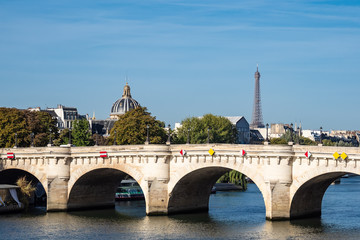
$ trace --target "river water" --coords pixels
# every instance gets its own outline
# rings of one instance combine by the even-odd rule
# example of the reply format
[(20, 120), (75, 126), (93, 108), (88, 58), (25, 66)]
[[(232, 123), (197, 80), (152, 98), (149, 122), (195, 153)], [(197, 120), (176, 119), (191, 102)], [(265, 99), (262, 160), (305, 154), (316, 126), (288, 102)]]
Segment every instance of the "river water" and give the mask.
[(88, 240), (95, 239), (360, 239), (360, 176), (356, 177), (343, 178), (340, 185), (331, 185), (324, 196), (321, 219), (311, 219), (292, 221), (271, 222), (265, 220), (265, 208), (261, 194), (254, 184), (250, 184), (247, 192), (218, 192), (210, 197), (210, 209), (208, 213), (167, 216), (157, 216), (149, 217), (145, 215), (144, 201), (126, 202), (117, 202), (115, 209), (61, 213), (45, 213), (44, 209), (38, 208), (26, 213), (0, 215), (0, 239), (84, 239)]

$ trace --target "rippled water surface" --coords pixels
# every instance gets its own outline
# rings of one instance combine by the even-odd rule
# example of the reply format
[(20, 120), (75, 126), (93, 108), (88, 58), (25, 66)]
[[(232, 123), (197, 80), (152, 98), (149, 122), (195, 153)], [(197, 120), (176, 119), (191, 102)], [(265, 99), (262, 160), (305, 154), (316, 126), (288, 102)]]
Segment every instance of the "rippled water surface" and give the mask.
[(210, 197), (210, 213), (150, 217), (146, 217), (144, 202), (118, 202), (115, 209), (62, 213), (46, 213), (41, 209), (36, 209), (26, 214), (20, 214), (0, 215), (0, 239), (145, 239), (274, 239), (360, 239), (360, 176), (343, 179), (340, 185), (330, 185), (325, 195), (323, 202), (322, 219), (311, 219), (295, 221), (270, 222), (265, 220), (265, 209), (262, 197), (255, 185), (250, 184), (247, 192), (220, 192)]

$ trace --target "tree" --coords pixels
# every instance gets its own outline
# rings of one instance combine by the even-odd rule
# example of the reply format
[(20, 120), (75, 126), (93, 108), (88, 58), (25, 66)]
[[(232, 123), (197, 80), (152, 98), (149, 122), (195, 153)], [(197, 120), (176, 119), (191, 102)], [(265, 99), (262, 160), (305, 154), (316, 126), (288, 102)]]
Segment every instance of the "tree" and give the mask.
[(95, 145), (97, 142), (97, 145), (102, 146), (108, 145), (110, 144), (110, 140), (109, 137), (105, 137), (97, 133), (96, 133), (92, 135), (92, 141)]
[(337, 142), (338, 141), (333, 141), (330, 139), (323, 139), (322, 142), (323, 145), (326, 146), (338, 146), (351, 147), (355, 146), (350, 142), (346, 142), (342, 140), (341, 140)]
[(77, 146), (88, 146), (92, 143), (91, 134), (89, 128), (90, 128), (89, 123), (86, 119), (81, 119), (79, 120), (75, 120), (73, 123), (73, 129), (71, 134), (72, 136), (72, 143)]
[(34, 146), (46, 146), (49, 140), (50, 134), (51, 134), (53, 139), (57, 136), (58, 132), (56, 125), (56, 119), (53, 119), (49, 113), (45, 112), (36, 112), (25, 110), (21, 110), (13, 108), (0, 108), (0, 147), (13, 147), (15, 144), (15, 138), (17, 138), (17, 145), (20, 147), (26, 147), (30, 146), (31, 142), (31, 138), (30, 134), (33, 133), (34, 135)]
[(315, 145), (318, 144), (314, 141), (308, 138), (301, 136), (300, 139), (300, 144), (305, 145)]
[(207, 114), (200, 118), (194, 117), (188, 118), (182, 121), (182, 126), (177, 129), (177, 133), (175, 139), (175, 143), (186, 143), (188, 135), (189, 133), (189, 142), (193, 144), (206, 143), (208, 138), (208, 130), (209, 132), (209, 141), (213, 143), (235, 143), (237, 135), (236, 129), (233, 125), (227, 118), (219, 116), (215, 116), (211, 114)]
[(60, 133), (58, 138), (54, 140), (54, 145), (57, 146), (69, 144), (69, 129), (63, 129)]
[(18, 145), (21, 146), (27, 145), (24, 139), (29, 133), (27, 129), (27, 124), (26, 119), (23, 112), (17, 109), (13, 108), (0, 108), (0, 148), (9, 147), (13, 147), (15, 144), (15, 133), (17, 133)]
[(335, 146), (336, 144), (336, 142), (333, 142), (329, 139), (323, 139), (322, 142), (323, 146)]
[[(192, 144), (206, 143), (208, 139), (208, 130), (209, 132), (209, 142), (216, 143), (235, 143), (237, 136), (237, 131), (235, 127), (227, 118), (219, 116), (215, 116), (211, 114), (207, 114), (200, 118), (196, 117), (188, 118), (182, 121), (182, 126), (177, 129), (177, 133), (175, 137), (175, 143), (186, 143), (189, 135), (189, 142)], [(239, 172), (233, 170), (226, 173), (221, 177), (219, 178), (218, 182), (234, 183), (243, 187), (243, 190), (246, 190), (246, 185), (245, 176)]]
[(52, 139), (56, 138), (58, 135), (58, 129), (56, 125), (56, 119), (52, 118), (52, 117), (49, 113), (45, 112), (37, 111), (31, 111), (25, 110), (24, 112), (26, 119), (27, 124), (27, 128), (29, 133), (26, 137), (26, 139), (29, 145), (31, 144), (31, 138), (30, 134), (33, 133), (34, 135), (34, 146), (41, 147), (45, 146), (49, 143), (50, 135), (51, 134), (52, 135)]
[(150, 143), (165, 143), (167, 139), (166, 133), (164, 129), (164, 123), (158, 120), (154, 117), (148, 112), (146, 107), (138, 107), (120, 116), (118, 121), (116, 121), (110, 133), (110, 142), (113, 143), (114, 142), (115, 132), (116, 130), (116, 143), (121, 145), (134, 144), (142, 144), (146, 141), (147, 133), (147, 126), (149, 126), (149, 135)]
[(285, 139), (281, 138), (271, 138), (270, 140), (270, 144), (280, 144), (287, 145), (288, 143)]
[(235, 170), (231, 170), (220, 177), (217, 181), (219, 183), (231, 183), (242, 186), (242, 189), (245, 191), (247, 189), (247, 185), (246, 176), (243, 174)]
[(21, 193), (20, 198), (20, 202), (24, 204), (26, 206), (24, 207), (27, 211), (29, 204), (29, 199), (34, 191), (37, 189), (32, 185), (32, 181), (27, 181), (25, 176), (20, 178), (16, 181), (17, 186), (21, 187), (20, 188)]

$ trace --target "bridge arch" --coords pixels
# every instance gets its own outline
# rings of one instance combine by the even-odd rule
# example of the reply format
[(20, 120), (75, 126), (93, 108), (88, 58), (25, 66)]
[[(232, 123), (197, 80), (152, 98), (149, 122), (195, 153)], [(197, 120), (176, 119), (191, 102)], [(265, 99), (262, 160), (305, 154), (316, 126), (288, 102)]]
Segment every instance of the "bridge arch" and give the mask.
[(16, 180), (20, 177), (25, 176), (27, 177), (27, 180), (32, 181), (40, 182), (42, 185), (45, 191), (46, 195), (48, 195), (48, 190), (46, 173), (44, 172), (39, 171), (35, 166), (28, 166), (27, 168), (15, 167), (7, 167), (1, 170), (0, 171), (0, 183), (2, 183), (15, 184)]
[(220, 177), (228, 171), (235, 170), (240, 172), (250, 178), (257, 186), (261, 192), (264, 200), (266, 199), (264, 195), (265, 191), (265, 185), (263, 177), (255, 172), (256, 170), (243, 165), (235, 167), (227, 166), (222, 166), (204, 166), (195, 168), (171, 179), (172, 183), (169, 183), (169, 189), (168, 212), (170, 214), (200, 211), (208, 211), (209, 207), (209, 200), (212, 187)]
[(128, 175), (138, 182), (144, 193), (145, 203), (147, 200), (147, 195), (145, 190), (147, 186), (143, 176), (140, 171), (132, 167), (126, 166), (94, 166), (92, 167), (83, 167), (73, 172), (72, 178), (69, 179), (68, 203), (67, 206), (68, 210), (95, 208), (113, 207), (115, 203), (115, 192), (121, 181)]
[[(40, 194), (35, 196), (41, 198), (45, 196), (45, 200), (48, 195), (47, 189), (47, 183), (46, 178), (44, 182), (35, 175), (29, 171), (19, 168), (7, 168), (0, 171), (0, 184), (7, 184), (16, 185), (16, 181), (21, 177), (25, 177), (27, 181), (31, 181), (32, 185), (36, 187), (35, 193), (33, 194)], [(44, 199), (42, 199), (40, 204), (44, 204)], [(37, 200), (37, 199), (32, 199), (35, 200), (35, 205)], [(41, 183), (41, 187), (37, 185)]]
[(338, 171), (330, 171), (326, 169), (321, 170), (317, 169), (312, 171), (307, 172), (302, 176), (297, 178), (298, 180), (293, 183), (291, 190), (291, 194), (290, 215), (290, 219), (304, 218), (311, 217), (320, 217), (321, 213), (322, 201), (325, 193), (329, 186), (337, 179), (341, 177), (346, 174), (359, 174), (358, 172), (347, 169), (343, 169)]

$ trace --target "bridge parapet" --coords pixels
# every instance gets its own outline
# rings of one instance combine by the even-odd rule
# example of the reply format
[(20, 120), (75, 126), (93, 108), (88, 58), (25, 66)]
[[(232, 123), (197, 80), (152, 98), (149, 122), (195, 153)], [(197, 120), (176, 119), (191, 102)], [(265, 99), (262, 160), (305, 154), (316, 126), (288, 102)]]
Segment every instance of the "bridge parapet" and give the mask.
[[(311, 175), (310, 171), (314, 170), (318, 172), (350, 172), (355, 171), (359, 167), (360, 155), (360, 148), (352, 147), (344, 147), (322, 146), (308, 146), (294, 145), (293, 147), (294, 155), (293, 168), (294, 180), (304, 175)], [(347, 154), (345, 158), (341, 157), (335, 158), (333, 154), (337, 152), (340, 156), (343, 153)], [(306, 158), (305, 154), (308, 151), (312, 154)]]

